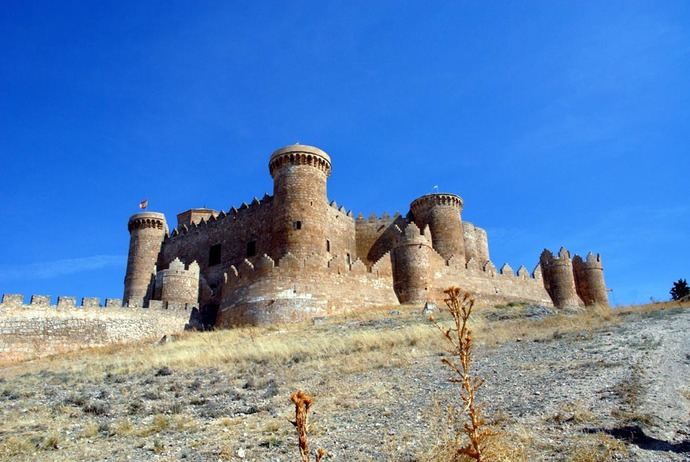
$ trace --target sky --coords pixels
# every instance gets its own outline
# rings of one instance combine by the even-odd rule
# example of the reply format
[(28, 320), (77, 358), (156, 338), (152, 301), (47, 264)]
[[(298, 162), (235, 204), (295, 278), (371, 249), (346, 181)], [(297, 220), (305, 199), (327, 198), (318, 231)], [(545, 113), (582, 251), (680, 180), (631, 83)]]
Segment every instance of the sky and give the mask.
[(493, 263), (533, 269), (542, 250), (565, 246), (573, 253), (601, 252), (613, 304), (627, 304), (668, 299), (673, 280), (690, 277), (690, 2), (682, 1), (495, 1), (368, 1), (212, 2), (202, 1), (32, 2), (4, 0), (0, 13), (0, 212), (0, 293), (121, 297), (128, 244), (127, 219), (147, 197), (150, 210), (164, 212), (173, 226), (177, 212), (203, 206), (224, 210), (273, 191), (267, 160), (274, 149), (297, 142), (319, 146), (333, 157), (328, 196), (356, 213), (407, 212), (411, 200), (438, 187), (464, 198), (463, 218), (487, 229)]

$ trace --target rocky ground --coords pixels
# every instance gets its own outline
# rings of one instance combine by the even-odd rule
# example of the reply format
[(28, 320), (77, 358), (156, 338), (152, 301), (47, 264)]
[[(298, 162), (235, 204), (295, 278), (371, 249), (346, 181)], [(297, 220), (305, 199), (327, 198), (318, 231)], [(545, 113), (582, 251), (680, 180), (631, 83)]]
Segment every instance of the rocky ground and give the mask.
[[(334, 461), (430, 461), (432, 449), (447, 438), (447, 406), (457, 404), (456, 391), (448, 381), (449, 372), (441, 365), (442, 349), (409, 341), (406, 352), (353, 352), (328, 362), (304, 360), (297, 356), (284, 365), (262, 360), (239, 368), (227, 363), (216, 367), (168, 366), (78, 374), (46, 362), (0, 369), (0, 460), (139, 461), (143, 460), (236, 461), (298, 461), (289, 395), (294, 389), (305, 389), (316, 398), (311, 416), (312, 447), (325, 447)], [(486, 323), (476, 328), (497, 333), (479, 338), (474, 365), (486, 382), (479, 395), (489, 419), (513, 448), (511, 460), (573, 460), (690, 461), (690, 310), (681, 308), (619, 314), (597, 324), (564, 329), (539, 323), (553, 314), (545, 308), (495, 309), (481, 314)], [(387, 331), (400, 329), (408, 322), (425, 322), (416, 307), (407, 312), (393, 311), (385, 317), (311, 326), (338, 336), (364, 327)], [(509, 336), (503, 329), (491, 330), (506, 324)], [(570, 321), (579, 323), (577, 314)]]

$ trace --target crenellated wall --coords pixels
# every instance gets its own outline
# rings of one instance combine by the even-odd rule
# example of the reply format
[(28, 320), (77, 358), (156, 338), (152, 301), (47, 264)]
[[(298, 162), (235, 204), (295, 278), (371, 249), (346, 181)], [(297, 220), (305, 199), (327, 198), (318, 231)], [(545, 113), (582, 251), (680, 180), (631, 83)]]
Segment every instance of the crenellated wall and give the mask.
[(325, 264), (319, 256), (315, 255), (299, 258), (291, 254), (286, 254), (276, 264), (270, 256), (264, 255), (253, 262), (246, 260), (237, 267), (233, 266), (227, 274), (222, 306), (218, 314), (216, 326), (225, 327), (242, 324), (260, 324), (301, 321), (312, 317), (382, 305), (393, 305), (398, 303), (392, 286), (390, 258), (385, 256), (369, 268), (358, 259), (349, 265), (344, 257), (335, 257)]
[(400, 230), (406, 226), (406, 220), (397, 211), (392, 217), (386, 211), (380, 218), (373, 214), (366, 220), (361, 213), (355, 223), (356, 235), (357, 257), (368, 265), (370, 265), (392, 250), (399, 238)]
[(189, 322), (193, 307), (182, 305), (152, 301), (151, 308), (123, 307), (121, 299), (106, 299), (103, 307), (98, 298), (83, 298), (78, 306), (76, 297), (58, 296), (56, 304), (52, 304), (49, 296), (32, 295), (29, 304), (25, 304), (23, 295), (5, 293), (0, 304), (0, 361), (12, 361), (63, 353), (83, 348), (103, 346), (115, 343), (122, 343), (149, 339), (156, 340), (163, 336), (181, 332)]

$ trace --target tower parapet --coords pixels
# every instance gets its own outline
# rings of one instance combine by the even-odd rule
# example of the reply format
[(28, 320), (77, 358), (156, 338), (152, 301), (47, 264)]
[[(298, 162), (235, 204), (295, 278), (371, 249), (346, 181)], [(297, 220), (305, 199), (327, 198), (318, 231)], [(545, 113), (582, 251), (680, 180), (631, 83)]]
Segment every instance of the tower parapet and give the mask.
[(304, 255), (312, 253), (323, 254), (325, 229), (328, 211), (327, 192), (327, 179), (331, 172), (331, 161), (329, 156), (319, 148), (303, 145), (292, 145), (277, 150), (272, 155), (269, 162), (269, 169), (274, 182), (274, 193), (273, 240), (278, 258), (289, 252), (295, 255)]
[[(398, 244), (391, 252), (394, 290), (400, 303), (420, 303), (429, 300), (431, 279), (430, 268), (431, 264), (430, 260), (433, 250), (425, 233), (421, 233), (417, 225), (413, 221), (405, 229)], [(424, 231), (429, 234), (428, 228)]]
[(126, 303), (130, 300), (135, 300), (147, 303), (152, 294), (156, 262), (161, 249), (162, 243), (168, 231), (164, 214), (156, 212), (142, 212), (131, 216), (128, 223), (128, 229), (130, 233), (130, 241), (123, 299)]
[(429, 225), (434, 249), (446, 260), (453, 256), (459, 259), (465, 259), (465, 248), (461, 215), (463, 204), (461, 197), (454, 194), (438, 193), (421, 196), (411, 203), (411, 210), (416, 226), (422, 229)]
[(596, 304), (608, 306), (608, 296), (603, 274), (603, 267), (600, 255), (589, 252), (584, 260), (577, 254), (573, 259), (573, 267), (577, 292), (587, 307)]
[(544, 249), (540, 257), (540, 263), (545, 287), (551, 298), (555, 306), (559, 308), (581, 306), (582, 302), (578, 297), (575, 284), (574, 274), (569, 252), (562, 246), (556, 258), (549, 250)]

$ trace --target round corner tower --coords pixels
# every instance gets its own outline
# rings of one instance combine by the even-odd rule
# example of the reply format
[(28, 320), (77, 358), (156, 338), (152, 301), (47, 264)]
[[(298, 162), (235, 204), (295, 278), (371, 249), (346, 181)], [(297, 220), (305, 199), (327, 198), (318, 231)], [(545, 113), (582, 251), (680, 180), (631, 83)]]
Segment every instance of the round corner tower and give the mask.
[(319, 148), (305, 145), (290, 145), (277, 150), (272, 155), (269, 162), (269, 169), (274, 182), (274, 211), (272, 229), (273, 233), (275, 257), (280, 257), (288, 252), (295, 255), (318, 254), (324, 253), (324, 241), (328, 202), (327, 201), (327, 180), (331, 172), (331, 161), (329, 156)]
[(433, 248), (445, 259), (455, 256), (460, 261), (465, 261), (465, 247), (461, 217), (463, 206), (463, 201), (460, 196), (453, 194), (436, 193), (422, 196), (411, 203), (411, 210), (416, 226), (423, 230), (426, 226), (430, 227)]
[(540, 257), (540, 261), (545, 287), (553, 302), (554, 306), (559, 308), (581, 306), (582, 303), (578, 296), (575, 284), (573, 268), (569, 252), (562, 246), (557, 257), (552, 254), (549, 250), (544, 250)]
[(596, 305), (601, 305), (608, 306), (608, 295), (603, 274), (603, 265), (599, 254), (594, 255), (590, 251), (584, 260), (577, 254), (573, 259), (573, 267), (577, 292), (587, 306)]
[(427, 237), (420, 233), (419, 229), (413, 221), (404, 230), (399, 243), (392, 250), (391, 255), (393, 271), (394, 290), (400, 303), (422, 303), (428, 301), (431, 293), (430, 254), (432, 250)]
[(123, 300), (126, 304), (128, 300), (141, 300), (146, 302), (150, 299), (156, 265), (163, 241), (168, 231), (164, 214), (156, 212), (143, 212), (132, 215), (128, 222), (128, 228), (130, 235), (130, 241), (125, 279)]

